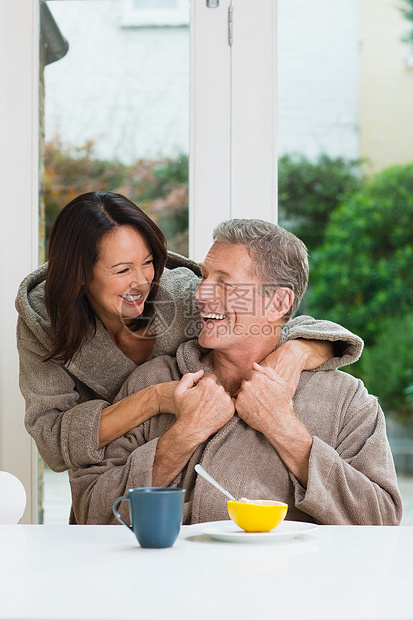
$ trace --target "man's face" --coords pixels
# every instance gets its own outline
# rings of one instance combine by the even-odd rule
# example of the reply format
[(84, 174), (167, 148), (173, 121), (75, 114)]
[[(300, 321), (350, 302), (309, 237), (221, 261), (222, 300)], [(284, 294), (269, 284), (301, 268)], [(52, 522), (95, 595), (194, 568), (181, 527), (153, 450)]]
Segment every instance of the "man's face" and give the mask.
[(251, 268), (252, 264), (250, 256), (245, 246), (214, 243), (207, 255), (205, 262), (201, 264), (202, 272), (202, 280), (196, 292), (195, 297), (201, 316), (201, 332), (199, 338), (199, 342), (201, 346), (219, 351), (247, 346), (251, 339), (274, 335), (269, 333), (274, 327), (268, 324), (266, 317), (269, 299), (260, 295), (260, 284), (252, 274)]

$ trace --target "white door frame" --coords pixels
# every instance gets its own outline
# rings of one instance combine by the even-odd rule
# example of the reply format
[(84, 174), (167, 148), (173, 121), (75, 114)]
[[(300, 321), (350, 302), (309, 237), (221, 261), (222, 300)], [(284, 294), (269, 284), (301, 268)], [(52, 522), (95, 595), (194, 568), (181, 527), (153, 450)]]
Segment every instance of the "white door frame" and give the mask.
[[(236, 217), (245, 218), (255, 217), (275, 222), (277, 218), (276, 90), (276, 0), (220, 0), (218, 8), (208, 8), (205, 0), (196, 0), (191, 6), (191, 83), (190, 200), (190, 256), (200, 262), (211, 244), (213, 228), (222, 220)], [(232, 46), (228, 40), (229, 8), (232, 12)]]
[[(230, 217), (255, 217), (275, 221), (277, 184), (275, 136), (276, 22), (276, 0), (221, 0), (218, 9), (207, 8), (206, 0), (191, 0), (191, 109), (190, 152), (190, 254), (201, 261), (211, 243), (211, 233), (217, 223)], [(28, 503), (23, 522), (37, 522), (37, 489), (36, 450), (24, 427), (24, 404), (18, 386), (18, 360), (15, 341), (16, 314), (14, 301), (19, 283), (38, 263), (38, 163), (39, 15), (39, 0), (0, 0), (0, 181), (3, 221), (0, 232), (1, 262), (1, 285), (0, 422), (0, 468), (18, 476), (26, 488)], [(228, 44), (228, 11), (231, 6), (233, 17), (233, 45)]]
[(37, 497), (36, 452), (32, 441), (24, 428), (24, 403), (18, 387), (18, 360), (15, 336), (17, 314), (14, 307), (14, 301), (20, 281), (37, 265), (38, 245), (38, 81), (39, 17), (38, 0), (0, 0), (0, 172), (1, 204), (3, 224), (0, 229), (1, 273), (0, 346), (0, 469), (14, 474), (24, 483), (28, 500), (23, 522), (35, 522)]

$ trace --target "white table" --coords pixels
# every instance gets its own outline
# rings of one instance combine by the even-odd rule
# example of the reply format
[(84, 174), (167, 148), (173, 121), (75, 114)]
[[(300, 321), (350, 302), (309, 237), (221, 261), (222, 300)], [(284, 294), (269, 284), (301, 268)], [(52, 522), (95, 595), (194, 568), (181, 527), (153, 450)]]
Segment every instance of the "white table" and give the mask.
[(413, 527), (321, 526), (313, 533), (287, 541), (253, 544), (213, 541), (202, 534), (205, 525), (184, 526), (173, 548), (157, 550), (140, 548), (131, 532), (122, 526), (66, 526), (0, 525), (0, 619), (20, 619), (65, 620), (84, 619), (204, 620), (327, 619), (413, 619)]

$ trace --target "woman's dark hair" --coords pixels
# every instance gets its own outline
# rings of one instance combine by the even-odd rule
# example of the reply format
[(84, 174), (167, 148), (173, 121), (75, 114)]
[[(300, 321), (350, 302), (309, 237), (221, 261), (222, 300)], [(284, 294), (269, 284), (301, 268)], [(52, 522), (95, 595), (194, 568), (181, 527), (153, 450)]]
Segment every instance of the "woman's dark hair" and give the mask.
[(120, 226), (132, 226), (141, 233), (151, 247), (154, 263), (154, 279), (142, 315), (128, 323), (128, 328), (134, 331), (148, 324), (150, 318), (153, 313), (153, 303), (149, 303), (155, 298), (159, 281), (163, 271), (167, 255), (165, 238), (162, 232), (150, 218), (137, 206), (127, 198), (117, 193), (89, 192), (79, 196), (66, 205), (56, 218), (51, 231), (48, 252), (48, 264), (45, 288), (45, 304), (51, 323), (53, 346), (43, 360), (55, 359), (65, 364), (72, 360), (86, 340), (94, 336), (96, 329), (96, 318), (85, 293), (85, 287), (92, 279), (94, 266), (99, 258), (99, 248), (102, 238), (111, 231)]

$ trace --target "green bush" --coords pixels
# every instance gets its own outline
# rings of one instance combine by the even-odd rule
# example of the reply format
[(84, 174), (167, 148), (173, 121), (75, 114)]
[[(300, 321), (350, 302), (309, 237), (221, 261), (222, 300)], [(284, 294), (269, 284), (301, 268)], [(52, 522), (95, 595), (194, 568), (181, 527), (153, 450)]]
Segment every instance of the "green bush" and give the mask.
[(381, 331), (383, 322), (386, 318), (398, 320), (411, 312), (413, 307), (413, 164), (403, 166), (396, 166), (383, 171), (364, 183), (361, 190), (348, 198), (332, 215), (326, 230), (324, 242), (311, 262), (311, 286), (308, 299), (309, 309), (315, 316), (321, 316), (340, 323), (361, 335), (369, 347), (375, 343)]
[(46, 228), (46, 244), (54, 219), (62, 207), (79, 194), (89, 191), (109, 191), (122, 193), (137, 204), (160, 226), (168, 241), (168, 247), (185, 255), (188, 251), (188, 156), (181, 155), (175, 159), (165, 158), (157, 160), (141, 159), (129, 166), (113, 160), (101, 160), (94, 155), (94, 142), (87, 142), (81, 147), (66, 147), (57, 139), (46, 144), (44, 154), (45, 176), (43, 199), (45, 204)]
[(326, 155), (321, 155), (314, 163), (301, 155), (283, 155), (278, 162), (278, 187), (279, 221), (282, 226), (288, 229), (302, 239), (311, 253), (315, 251), (323, 241), (325, 230), (330, 217), (339, 204), (348, 196), (359, 190), (360, 184), (358, 167), (360, 162), (356, 161), (348, 161), (341, 158), (331, 158)]
[(408, 28), (408, 32), (402, 40), (406, 42), (413, 42), (413, 0), (401, 0), (401, 4), (400, 9), (403, 15), (408, 22), (410, 22), (410, 28)]
[(381, 325), (380, 332), (373, 346), (365, 349), (359, 363), (360, 373), (369, 391), (379, 397), (379, 401), (386, 413), (393, 413), (402, 421), (407, 421), (411, 414), (413, 401), (412, 397), (413, 377), (413, 312), (399, 319), (386, 319)]

